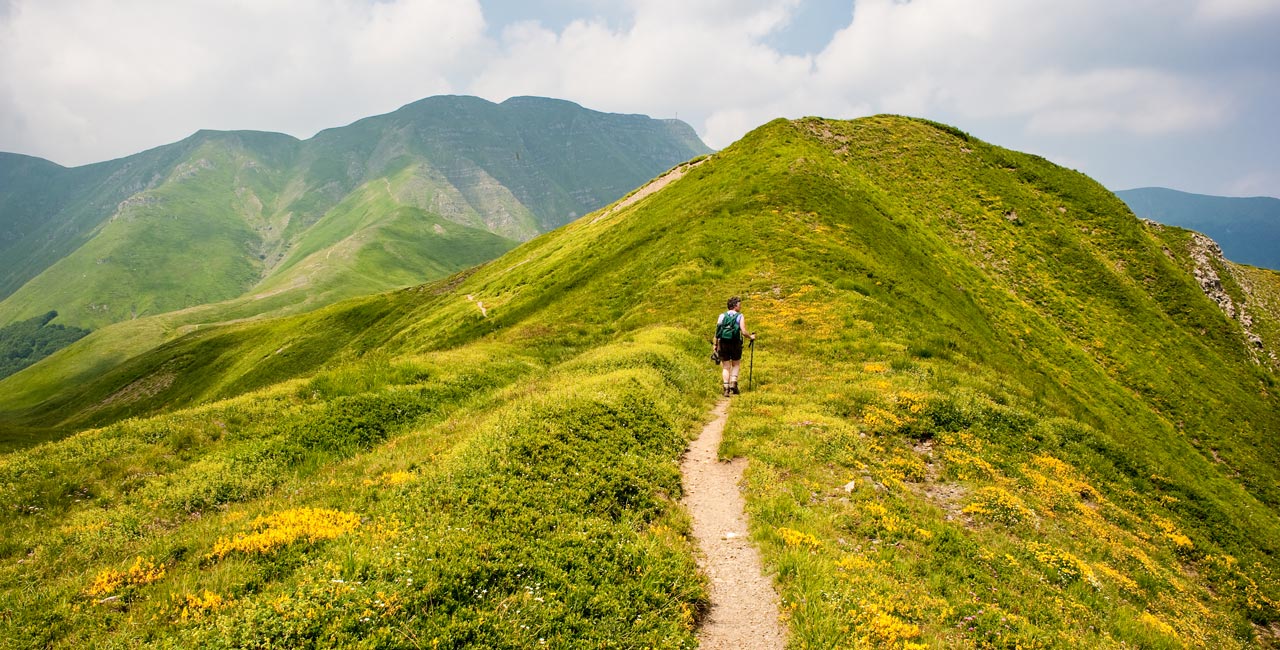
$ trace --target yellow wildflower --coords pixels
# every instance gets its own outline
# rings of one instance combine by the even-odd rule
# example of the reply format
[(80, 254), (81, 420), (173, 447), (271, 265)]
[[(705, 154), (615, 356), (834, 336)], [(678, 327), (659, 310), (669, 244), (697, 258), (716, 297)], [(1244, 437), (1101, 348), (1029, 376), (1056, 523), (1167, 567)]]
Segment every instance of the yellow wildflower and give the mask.
[(165, 569), (163, 565), (157, 565), (151, 560), (138, 556), (129, 569), (122, 571), (108, 569), (101, 572), (85, 590), (85, 594), (91, 597), (107, 596), (122, 588), (149, 584), (159, 580), (165, 575)]
[(255, 519), (251, 524), (255, 531), (248, 533), (240, 533), (231, 538), (220, 539), (206, 558), (219, 559), (233, 552), (252, 554), (266, 554), (301, 539), (311, 542), (339, 537), (355, 529), (359, 524), (359, 517), (354, 514), (319, 508), (298, 508)]

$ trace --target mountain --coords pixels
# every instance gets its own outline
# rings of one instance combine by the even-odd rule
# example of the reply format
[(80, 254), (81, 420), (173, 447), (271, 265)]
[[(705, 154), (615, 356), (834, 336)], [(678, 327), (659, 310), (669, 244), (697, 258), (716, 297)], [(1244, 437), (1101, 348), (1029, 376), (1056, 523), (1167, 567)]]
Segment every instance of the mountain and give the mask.
[(670, 166), (709, 151), (684, 122), (595, 112), (561, 100), (517, 96), (498, 105), (478, 98), (449, 96), (424, 99), (391, 113), (322, 132), (307, 141), (276, 133), (201, 131), (182, 141), (118, 160), (70, 169), (27, 156), (0, 155), (0, 325), (58, 310), (58, 323), (95, 329), (120, 321), (222, 302), (275, 296), (298, 311), (361, 293), (420, 283), (487, 260), (526, 239), (610, 202)]
[[(747, 458), (744, 488), (751, 534), (776, 582), (791, 643), (798, 647), (1266, 647), (1280, 639), (1280, 396), (1280, 273), (1223, 260), (1203, 234), (1139, 221), (1112, 193), (1082, 174), (974, 139), (956, 128), (901, 116), (771, 121), (721, 152), (680, 166), (629, 196), (475, 267), (429, 284), (344, 301), (308, 313), (196, 329), (82, 383), (64, 384), (16, 414), (28, 424), (80, 428), (74, 436), (0, 456), (0, 637), (19, 646), (121, 645), (192, 646), (692, 647), (708, 601), (680, 497), (679, 456), (718, 398), (718, 370), (706, 360), (713, 321), (730, 295), (740, 295), (750, 328), (758, 332), (744, 393), (732, 402), (721, 456)], [(17, 389), (40, 365), (0, 383), (0, 396)]]
[(1237, 198), (1192, 194), (1164, 188), (1139, 188), (1115, 192), (1139, 217), (1204, 233), (1217, 242), (1229, 259), (1240, 263), (1280, 270), (1280, 199), (1269, 197)]

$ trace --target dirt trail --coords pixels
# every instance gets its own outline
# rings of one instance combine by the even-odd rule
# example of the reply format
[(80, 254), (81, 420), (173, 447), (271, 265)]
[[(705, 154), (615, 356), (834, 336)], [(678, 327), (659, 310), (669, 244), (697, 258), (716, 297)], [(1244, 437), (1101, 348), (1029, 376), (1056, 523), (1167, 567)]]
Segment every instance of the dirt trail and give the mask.
[(589, 223), (594, 223), (618, 211), (630, 206), (667, 186), (672, 182), (682, 177), (685, 173), (709, 159), (708, 157), (692, 163), (685, 164), (675, 167), (662, 176), (657, 178), (625, 198), (608, 210), (599, 214)]
[(786, 635), (779, 618), (778, 598), (769, 579), (763, 575), (759, 551), (749, 543), (744, 503), (739, 486), (746, 464), (746, 459), (736, 459), (730, 463), (718, 462), (717, 457), (729, 408), (729, 399), (722, 399), (713, 410), (714, 418), (691, 445), (681, 464), (686, 495), (683, 501), (693, 518), (693, 531), (703, 552), (700, 565), (710, 579), (711, 609), (699, 633), (700, 647), (707, 650), (730, 649), (760, 650), (784, 648)]

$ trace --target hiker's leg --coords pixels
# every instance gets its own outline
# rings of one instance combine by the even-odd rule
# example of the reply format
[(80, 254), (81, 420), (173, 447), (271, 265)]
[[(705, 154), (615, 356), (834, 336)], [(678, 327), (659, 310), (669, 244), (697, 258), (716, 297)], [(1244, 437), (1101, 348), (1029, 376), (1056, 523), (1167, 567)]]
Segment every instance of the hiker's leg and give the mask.
[(722, 383), (729, 384), (731, 373), (731, 367), (735, 366), (737, 362), (729, 360), (722, 360)]

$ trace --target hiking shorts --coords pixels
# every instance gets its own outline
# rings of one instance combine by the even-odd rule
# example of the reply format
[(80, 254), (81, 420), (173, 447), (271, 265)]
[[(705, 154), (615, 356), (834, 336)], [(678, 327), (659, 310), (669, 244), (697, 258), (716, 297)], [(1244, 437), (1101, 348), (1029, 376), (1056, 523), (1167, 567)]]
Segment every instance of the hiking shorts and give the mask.
[(722, 360), (733, 361), (740, 361), (742, 356), (743, 341), (740, 339), (719, 339), (719, 355)]

